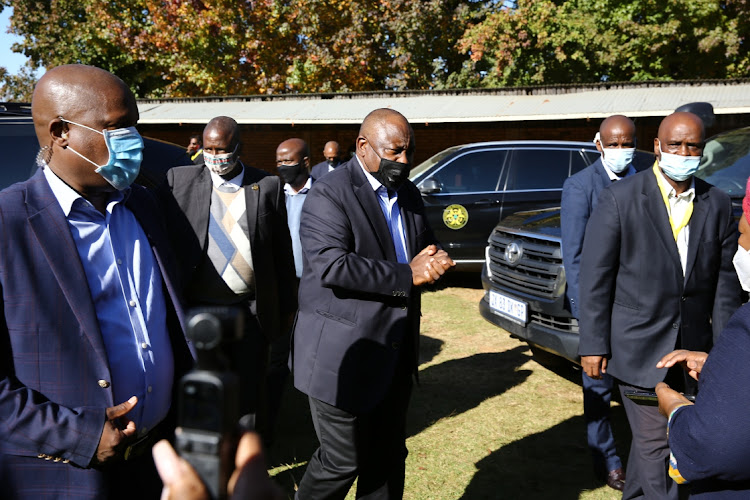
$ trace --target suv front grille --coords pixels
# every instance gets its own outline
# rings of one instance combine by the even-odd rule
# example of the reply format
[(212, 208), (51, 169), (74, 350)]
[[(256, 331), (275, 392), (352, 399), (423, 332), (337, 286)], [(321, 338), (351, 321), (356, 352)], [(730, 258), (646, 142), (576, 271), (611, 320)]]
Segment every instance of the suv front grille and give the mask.
[[(561, 251), (559, 242), (540, 239), (523, 235), (506, 232), (497, 229), (492, 232), (489, 243), (489, 267), (492, 281), (505, 287), (523, 292), (530, 295), (552, 299), (561, 294), (565, 290), (559, 290), (558, 284), (564, 281)], [(522, 248), (522, 256), (515, 264), (511, 264), (506, 258), (506, 249), (511, 243), (515, 243)]]
[(536, 323), (550, 329), (568, 332), (577, 334), (579, 331), (578, 322), (575, 318), (569, 317), (561, 317), (553, 316), (537, 312), (531, 312), (530, 319), (531, 323)]

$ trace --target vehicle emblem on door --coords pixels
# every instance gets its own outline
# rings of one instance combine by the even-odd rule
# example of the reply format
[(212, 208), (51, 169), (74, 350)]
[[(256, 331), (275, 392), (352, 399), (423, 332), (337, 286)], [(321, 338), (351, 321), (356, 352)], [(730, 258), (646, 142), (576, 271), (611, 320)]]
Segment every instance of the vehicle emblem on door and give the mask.
[(520, 242), (513, 241), (506, 246), (504, 254), (507, 262), (512, 265), (516, 265), (521, 258), (523, 254), (523, 248)]
[(467, 209), (463, 206), (459, 204), (455, 204), (445, 207), (443, 214), (443, 220), (446, 226), (451, 229), (456, 230), (463, 228), (467, 224), (469, 216)]

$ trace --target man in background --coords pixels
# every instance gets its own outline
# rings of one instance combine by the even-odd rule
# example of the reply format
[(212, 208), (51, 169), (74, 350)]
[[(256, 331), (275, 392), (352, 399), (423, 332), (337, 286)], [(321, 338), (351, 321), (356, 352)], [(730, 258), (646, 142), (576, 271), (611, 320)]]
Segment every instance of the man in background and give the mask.
[(240, 406), (242, 413), (256, 413), (258, 430), (263, 434), (266, 424), (265, 372), (268, 366), (269, 343), (290, 329), (296, 307), (296, 291), (292, 252), (282, 186), (278, 177), (246, 165), (241, 161), (242, 147), (239, 126), (233, 118), (219, 115), (208, 122), (203, 133), (203, 154), (205, 163), (201, 165), (176, 167), (167, 172), (167, 189), (162, 192), (174, 247), (179, 250), (180, 265), (188, 306), (236, 306), (245, 312), (245, 334), (239, 347), (233, 350), (231, 363), (240, 373), (242, 399)]
[(708, 352), (730, 317), (740, 304), (740, 287), (732, 262), (737, 246), (737, 224), (733, 217), (731, 200), (724, 192), (694, 176), (699, 167), (704, 143), (704, 125), (693, 113), (675, 112), (661, 122), (654, 144), (656, 162), (652, 168), (615, 183), (603, 190), (587, 225), (581, 260), (580, 285), (580, 353), (582, 367), (590, 378), (598, 378), (607, 373), (617, 379), (633, 437), (628, 462), (628, 475), (622, 498), (678, 498), (678, 487), (667, 475), (669, 453), (666, 421), (654, 406), (638, 405), (624, 395), (633, 390), (653, 390), (657, 383), (664, 381), (680, 392), (694, 393), (696, 384), (678, 365), (667, 371), (657, 368), (657, 363), (663, 356), (676, 349)]
[(326, 160), (313, 166), (311, 172), (312, 182), (314, 182), (326, 174), (333, 171), (341, 164), (340, 155), (340, 145), (335, 141), (328, 141), (324, 147), (323, 154)]
[[(622, 115), (613, 115), (602, 122), (594, 141), (601, 155), (593, 164), (567, 179), (563, 187), (561, 212), (562, 248), (567, 287), (567, 295), (573, 317), (579, 319), (578, 287), (582, 248), (587, 224), (602, 189), (616, 181), (635, 173), (632, 163), (636, 144), (635, 126), (632, 120)], [(613, 488), (622, 492), (625, 482), (625, 473), (616, 449), (609, 417), (614, 380), (611, 376), (605, 373), (598, 379), (591, 378), (582, 370), (584, 410), (587, 428), (587, 441), (593, 457), (595, 474)]]
[(187, 149), (187, 153), (191, 160), (195, 164), (203, 164), (203, 155), (202, 138), (200, 134), (195, 134), (190, 136), (190, 140)]

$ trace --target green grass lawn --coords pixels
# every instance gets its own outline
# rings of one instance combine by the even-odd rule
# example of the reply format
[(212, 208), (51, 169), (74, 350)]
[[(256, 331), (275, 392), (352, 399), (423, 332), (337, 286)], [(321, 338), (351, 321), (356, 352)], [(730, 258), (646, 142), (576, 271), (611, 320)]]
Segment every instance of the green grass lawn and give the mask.
[[(535, 362), (528, 347), (479, 316), (478, 303), (483, 293), (480, 289), (452, 287), (424, 293), (423, 304), (420, 385), (415, 387), (409, 412), (405, 498), (414, 500), (445, 499), (618, 499), (621, 495), (595, 479), (586, 443), (580, 384), (575, 383), (581, 374), (565, 367), (555, 373)], [(292, 498), (308, 459), (317, 446), (305, 397), (290, 387), (286, 395), (274, 445), (268, 453), (270, 472)], [(620, 455), (625, 460), (630, 433), (620, 405), (613, 405), (613, 416)], [(353, 488), (348, 498), (355, 498)]]

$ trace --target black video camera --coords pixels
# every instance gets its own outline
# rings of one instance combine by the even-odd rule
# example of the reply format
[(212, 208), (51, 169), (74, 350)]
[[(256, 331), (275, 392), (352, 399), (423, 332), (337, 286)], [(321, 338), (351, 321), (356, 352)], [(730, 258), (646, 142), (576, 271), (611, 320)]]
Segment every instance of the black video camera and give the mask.
[[(239, 381), (230, 364), (227, 352), (242, 338), (244, 330), (244, 316), (242, 310), (234, 307), (206, 307), (192, 309), (188, 312), (187, 335), (194, 345), (197, 355), (196, 367), (179, 381), (178, 420), (175, 444), (178, 453), (194, 467), (205, 484), (213, 499), (226, 498), (226, 486), (234, 466), (234, 449), (237, 439), (240, 422), (239, 407)], [(245, 428), (252, 428), (252, 420), (244, 416), (242, 424)]]

